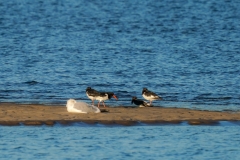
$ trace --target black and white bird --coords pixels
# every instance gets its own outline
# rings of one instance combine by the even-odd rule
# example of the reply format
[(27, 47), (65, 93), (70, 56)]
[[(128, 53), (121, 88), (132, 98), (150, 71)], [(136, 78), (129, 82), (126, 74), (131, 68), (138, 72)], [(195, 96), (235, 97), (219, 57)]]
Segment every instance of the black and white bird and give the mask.
[(94, 105), (94, 101), (99, 94), (99, 92), (91, 88), (92, 87), (87, 87), (86, 90), (86, 94), (88, 98), (92, 100), (92, 105)]
[(100, 103), (101, 101), (104, 106), (105, 107), (106, 107), (104, 103), (105, 100), (108, 100), (112, 98), (112, 97), (116, 99), (117, 100), (118, 100), (117, 96), (112, 92), (99, 92), (95, 90), (90, 87), (88, 87), (87, 86), (86, 93), (90, 100), (91, 99), (94, 106), (94, 100), (98, 100), (99, 101), (98, 103), (98, 107), (100, 107)]
[(151, 91), (146, 88), (143, 88), (142, 93), (142, 95), (145, 99), (150, 101), (150, 106), (152, 102), (152, 101), (157, 100), (162, 100), (162, 98), (155, 93)]
[(100, 103), (101, 101), (104, 106), (105, 107), (106, 107), (104, 103), (105, 100), (108, 100), (112, 98), (112, 97), (116, 99), (117, 100), (118, 100), (117, 96), (112, 92), (99, 92), (99, 94), (100, 95), (96, 96), (96, 100), (100, 101), (98, 103), (98, 107), (100, 107)]
[(133, 104), (134, 102), (134, 104), (139, 106), (140, 107), (150, 107), (150, 105), (146, 104), (148, 103), (142, 100), (136, 98), (138, 97), (133, 96), (135, 97), (132, 97), (132, 99), (131, 103)]

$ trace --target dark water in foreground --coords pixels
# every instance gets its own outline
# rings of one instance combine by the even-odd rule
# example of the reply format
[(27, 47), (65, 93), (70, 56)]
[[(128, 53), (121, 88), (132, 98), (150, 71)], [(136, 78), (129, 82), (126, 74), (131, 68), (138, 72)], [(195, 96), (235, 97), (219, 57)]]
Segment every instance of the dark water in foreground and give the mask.
[(119, 102), (111, 101), (107, 103), (112, 106), (129, 105), (132, 95), (142, 99), (141, 92), (142, 88), (146, 87), (162, 96), (164, 100), (160, 102), (155, 102), (154, 105), (194, 108), (210, 110), (239, 110), (240, 106), (240, 13), (240, 4), (238, 0), (228, 1), (224, 0), (202, 1), (183, 0), (175, 1), (168, 0), (158, 1), (151, 0), (143, 1), (94, 1), (74, 0), (70, 2), (50, 0), (46, 1), (18, 0), (0, 2), (0, 85), (0, 102), (8, 102), (58, 104), (65, 104), (67, 99), (72, 98), (89, 102), (85, 94), (85, 90), (88, 86), (103, 91), (113, 91), (119, 98)]
[(216, 126), (190, 126), (184, 124), (180, 125), (154, 126), (108, 127), (100, 125), (90, 125), (78, 124), (70, 126), (59, 126), (49, 127), (45, 126), (39, 127), (20, 126), (14, 127), (0, 127), (0, 159), (146, 159), (148, 160), (159, 159), (228, 159), (235, 160), (240, 159), (239, 151), (240, 153), (240, 127), (229, 122), (220, 122), (220, 124)]

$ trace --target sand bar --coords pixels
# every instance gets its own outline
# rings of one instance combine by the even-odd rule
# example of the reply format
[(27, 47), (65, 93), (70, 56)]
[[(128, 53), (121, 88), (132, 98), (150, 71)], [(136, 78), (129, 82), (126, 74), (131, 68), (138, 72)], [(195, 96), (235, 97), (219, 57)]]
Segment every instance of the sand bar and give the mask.
[(182, 121), (186, 121), (190, 124), (196, 125), (201, 124), (213, 124), (219, 121), (240, 121), (240, 112), (229, 112), (207, 111), (203, 111), (180, 108), (174, 108), (152, 107), (141, 108), (123, 107), (112, 107), (100, 108), (107, 112), (97, 113), (90, 113), (86, 114), (76, 113), (69, 113), (65, 106), (56, 106), (44, 105), (26, 104), (0, 103), (0, 125), (9, 125), (7, 126), (24, 124), (25, 125), (53, 125), (56, 123), (67, 124), (75, 122), (82, 122), (92, 124), (96, 123), (107, 124), (133, 125), (140, 122), (149, 124), (166, 123), (181, 123)]

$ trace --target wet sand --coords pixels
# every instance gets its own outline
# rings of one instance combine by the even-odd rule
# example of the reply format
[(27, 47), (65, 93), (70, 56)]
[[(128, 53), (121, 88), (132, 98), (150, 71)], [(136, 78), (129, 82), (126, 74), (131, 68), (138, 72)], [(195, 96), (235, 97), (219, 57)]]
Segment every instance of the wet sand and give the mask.
[(24, 124), (25, 125), (53, 125), (56, 123), (64, 124), (68, 124), (76, 122), (82, 122), (90, 124), (100, 123), (101, 124), (111, 124), (130, 125), (134, 125), (140, 122), (150, 124), (159, 124), (166, 123), (175, 124), (185, 121), (192, 125), (207, 124), (214, 124), (220, 121), (240, 121), (240, 112), (229, 112), (207, 111), (203, 111), (187, 109), (179, 108), (148, 107), (143, 108), (123, 107), (114, 107), (99, 108), (104, 112), (100, 113), (90, 113), (86, 114), (80, 113), (71, 113), (67, 112), (67, 108), (64, 106), (56, 106), (42, 105), (26, 104), (0, 103), (0, 125), (8, 125), (8, 126)]

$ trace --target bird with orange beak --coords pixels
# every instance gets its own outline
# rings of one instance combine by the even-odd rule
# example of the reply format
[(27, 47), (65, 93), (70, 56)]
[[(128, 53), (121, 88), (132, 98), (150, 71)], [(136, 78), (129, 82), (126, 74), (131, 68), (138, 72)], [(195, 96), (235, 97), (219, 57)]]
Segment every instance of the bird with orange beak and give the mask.
[(117, 101), (118, 99), (118, 97), (112, 92), (99, 92), (99, 96), (98, 94), (95, 98), (96, 98), (96, 100), (100, 101), (98, 103), (98, 107), (100, 107), (100, 103), (101, 101), (104, 106), (105, 107), (106, 107), (104, 103), (105, 100), (108, 100), (112, 98), (112, 97), (116, 99)]
[(101, 101), (104, 106), (105, 107), (106, 107), (104, 103), (105, 100), (108, 100), (112, 98), (112, 97), (116, 99), (117, 101), (118, 99), (118, 97), (112, 92), (100, 92), (95, 90), (90, 87), (87, 87), (86, 92), (86, 93), (88, 97), (88, 98), (92, 100), (92, 104), (94, 105), (94, 100), (98, 100), (99, 101), (98, 103), (98, 107), (100, 107), (100, 103)]

